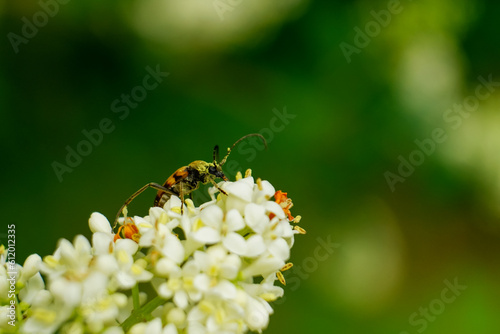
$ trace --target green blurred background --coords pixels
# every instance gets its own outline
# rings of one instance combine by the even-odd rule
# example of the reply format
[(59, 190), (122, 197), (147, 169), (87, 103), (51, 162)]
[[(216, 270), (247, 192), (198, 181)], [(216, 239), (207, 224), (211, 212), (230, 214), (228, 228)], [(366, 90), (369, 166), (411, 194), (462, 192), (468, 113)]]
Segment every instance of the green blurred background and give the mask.
[[(300, 214), (308, 235), (298, 236), (291, 256), (296, 268), (287, 273), (286, 301), (277, 303), (267, 333), (333, 332), (338, 333), (500, 333), (500, 287), (500, 89), (491, 86), (490, 94), (453, 123), (446, 120), (447, 110), (473, 100), (481, 77), (500, 81), (499, 3), (494, 1), (372, 1), (156, 0), (40, 2), (24, 1), (0, 1), (2, 31), (0, 81), (1, 206), (4, 217), (0, 236), (4, 242), (8, 224), (16, 224), (16, 257), (21, 264), (29, 253), (52, 254), (59, 238), (73, 239), (76, 234), (89, 235), (87, 219), (94, 210), (112, 218), (127, 196), (149, 181), (163, 182), (175, 169), (197, 159), (211, 160), (213, 145), (228, 146), (245, 134), (259, 132), (268, 138), (269, 150), (236, 150), (229, 160), (289, 193), (294, 202), (293, 214)], [(54, 162), (66, 165), (67, 146), (75, 150), (86, 138), (82, 131), (96, 129), (103, 119), (109, 119), (112, 130), (69, 172), (56, 176)], [(426, 147), (431, 151), (405, 180), (389, 186), (385, 172), (397, 174), (401, 159), (418, 159), (416, 140), (426, 142), (439, 127), (445, 132), (446, 140)], [(144, 96), (140, 95), (147, 67), (171, 74)], [(132, 214), (145, 215), (155, 195), (151, 189), (129, 207)], [(133, 92), (141, 101), (124, 111), (125, 102), (112, 103)], [(447, 289), (448, 284), (460, 284), (455, 294)], [(197, 192), (195, 199), (202, 200), (205, 189)], [(286, 111), (290, 117), (284, 120), (276, 117)], [(225, 171), (234, 179), (234, 169)]]

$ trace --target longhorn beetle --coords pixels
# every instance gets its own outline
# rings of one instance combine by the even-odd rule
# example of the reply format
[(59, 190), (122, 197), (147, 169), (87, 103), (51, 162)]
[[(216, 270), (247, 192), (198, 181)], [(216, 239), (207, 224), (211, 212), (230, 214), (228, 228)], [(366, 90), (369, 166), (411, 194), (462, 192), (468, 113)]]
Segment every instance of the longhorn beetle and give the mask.
[(154, 201), (154, 206), (162, 207), (170, 198), (173, 194), (181, 199), (182, 204), (181, 211), (184, 204), (184, 196), (189, 194), (198, 188), (200, 183), (205, 184), (211, 182), (222, 194), (227, 195), (225, 191), (219, 187), (215, 181), (216, 177), (228, 181), (227, 177), (223, 173), (222, 168), (232, 150), (238, 143), (247, 138), (252, 136), (256, 136), (262, 139), (267, 149), (267, 142), (263, 136), (255, 133), (244, 136), (238, 140), (229, 148), (225, 157), (219, 163), (219, 148), (217, 144), (214, 148), (213, 155), (213, 162), (209, 163), (201, 160), (197, 160), (192, 162), (187, 166), (182, 167), (178, 169), (167, 179), (163, 185), (152, 182), (145, 185), (129, 197), (122, 206), (118, 212), (115, 219), (113, 229), (116, 227), (119, 218), (125, 207), (129, 205), (135, 198), (145, 190), (150, 187), (158, 190), (156, 197)]

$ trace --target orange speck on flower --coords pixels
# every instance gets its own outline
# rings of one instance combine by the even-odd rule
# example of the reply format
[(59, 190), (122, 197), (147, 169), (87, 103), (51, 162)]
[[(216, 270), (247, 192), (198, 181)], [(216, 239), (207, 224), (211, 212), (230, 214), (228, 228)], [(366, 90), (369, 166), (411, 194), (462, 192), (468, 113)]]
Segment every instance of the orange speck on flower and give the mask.
[(132, 240), (136, 242), (136, 243), (139, 241), (140, 237), (139, 231), (132, 218), (128, 217), (127, 216), (126, 220), (122, 226), (120, 226), (117, 232), (114, 237), (114, 241), (127, 238)]
[[(293, 205), (292, 200), (287, 197), (287, 192), (282, 192), (281, 190), (277, 190), (274, 195), (275, 198), (275, 202), (279, 204), (283, 209), (289, 220), (291, 221), (295, 218), (291, 215), (290, 209)], [(272, 212), (269, 217), (271, 219), (275, 216)]]

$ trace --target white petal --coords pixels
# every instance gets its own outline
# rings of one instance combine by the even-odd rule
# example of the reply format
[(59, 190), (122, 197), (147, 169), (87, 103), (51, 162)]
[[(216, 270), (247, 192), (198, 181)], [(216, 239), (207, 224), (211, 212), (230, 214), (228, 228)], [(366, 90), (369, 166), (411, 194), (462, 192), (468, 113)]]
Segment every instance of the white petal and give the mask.
[(247, 242), (247, 246), (248, 250), (246, 256), (249, 257), (255, 257), (263, 253), (266, 249), (266, 247), (263, 239), (261, 235), (253, 235), (245, 242)]
[(172, 297), (173, 293), (173, 291), (169, 288), (167, 282), (160, 284), (157, 289), (158, 295), (166, 299), (168, 299)]
[(212, 206), (207, 207), (201, 211), (200, 216), (200, 217), (204, 224), (213, 228), (218, 229), (222, 223), (223, 215), (222, 209), (220, 208), (216, 205), (212, 205)]
[(91, 254), (91, 245), (89, 241), (85, 236), (81, 235), (77, 235), (74, 240), (74, 247), (78, 254)]
[(200, 290), (201, 291), (207, 291), (210, 285), (210, 279), (208, 275), (206, 274), (199, 274), (194, 278), (193, 283), (196, 289)]
[(190, 232), (191, 232), (192, 226), (192, 222), (188, 216), (187, 215), (183, 215), (185, 216), (182, 216), (180, 224), (181, 228), (183, 229), (186, 234)]
[(243, 277), (248, 277), (262, 275), (264, 278), (274, 272), (278, 271), (280, 269), (285, 265), (284, 261), (278, 258), (271, 256), (263, 256), (258, 258), (246, 268), (242, 270)]
[(153, 277), (154, 275), (150, 272), (146, 270), (139, 266), (135, 266), (139, 268), (140, 268), (138, 274), (137, 272), (133, 272), (135, 279), (138, 282), (145, 282), (150, 281)]
[(288, 260), (290, 256), (290, 250), (287, 243), (284, 239), (280, 238), (277, 238), (277, 239), (273, 241), (268, 245), (268, 249), (271, 254), (275, 256), (284, 261)]
[(226, 213), (226, 217), (225, 220), (227, 224), (228, 231), (238, 231), (244, 228), (245, 224), (243, 219), (240, 213), (236, 209), (232, 209)]
[(224, 261), (220, 266), (220, 274), (221, 276), (230, 280), (235, 278), (237, 275), (241, 265), (241, 258), (235, 254), (229, 254)]
[(194, 260), (202, 271), (206, 271), (210, 264), (209, 261), (209, 257), (207, 253), (200, 251), (195, 251), (194, 254)]
[(221, 297), (226, 300), (233, 299), (236, 297), (236, 288), (234, 284), (226, 280), (222, 280), (216, 287), (214, 287), (213, 291)]
[[(153, 225), (159, 220), (160, 216), (164, 213), (166, 213), (164, 209), (159, 207), (151, 207), (149, 210), (149, 214), (151, 222), (151, 225)], [(137, 221), (136, 224), (137, 226)]]
[(84, 280), (82, 284), (83, 288), (82, 295), (82, 302), (84, 303), (90, 299), (91, 301), (95, 301), (98, 297), (102, 296), (106, 289), (108, 281), (107, 277), (103, 273), (97, 272), (93, 272)]
[(200, 270), (198, 265), (197, 265), (195, 261), (191, 260), (184, 264), (184, 265), (182, 268), (182, 273), (184, 277), (193, 277), (198, 274)]
[(144, 229), (141, 231), (140, 232), (141, 234), (139, 242), (139, 246), (144, 247), (148, 247), (152, 246), (154, 240), (156, 236), (155, 233), (155, 231), (152, 227), (151, 229)]
[(185, 257), (189, 256), (198, 249), (203, 246), (205, 244), (194, 239), (194, 233), (190, 233), (187, 235), (187, 239), (182, 241), (183, 246), (185, 250)]
[(174, 235), (172, 234), (168, 234), (165, 239), (165, 243), (161, 251), (164, 256), (168, 257), (177, 263), (181, 263), (184, 259), (184, 248), (182, 244), (178, 238)]
[(100, 255), (95, 257), (95, 265), (98, 270), (109, 276), (113, 275), (119, 268), (115, 258), (114, 255), (110, 254), (103, 254), (105, 255)]
[(25, 261), (23, 265), (22, 274), (22, 276), (23, 280), (27, 280), (37, 273), (39, 272), (41, 263), (42, 261), (41, 257), (37, 254), (31, 254)]
[(177, 325), (183, 328), (186, 320), (186, 315), (183, 309), (176, 307), (174, 307), (168, 311), (167, 320), (168, 323), (172, 325), (176, 324)]
[(253, 178), (247, 178), (234, 182), (225, 182), (223, 189), (228, 193), (229, 197), (236, 197), (247, 202), (251, 202), (253, 193)]
[(262, 189), (261, 191), (257, 185), (254, 186), (255, 191), (255, 195), (254, 201), (258, 201), (259, 199), (263, 200), (267, 200), (273, 196), (274, 196), (275, 192), (275, 188), (271, 185), (271, 183), (266, 180), (262, 180), (261, 183)]
[(108, 254), (113, 251), (114, 247), (113, 239), (111, 234), (102, 232), (95, 232), (92, 236), (92, 242), (94, 250), (94, 254), (100, 255), (101, 254)]
[(293, 237), (294, 233), (294, 230), (293, 230), (291, 225), (290, 224), (287, 220), (283, 220), (279, 222), (279, 227), (281, 231), (281, 236), (284, 238), (288, 238)]
[(173, 273), (174, 271), (179, 270), (178, 266), (173, 260), (169, 258), (164, 257), (157, 261), (155, 268), (158, 275), (162, 276), (167, 277)]
[(241, 256), (245, 256), (247, 253), (247, 247), (246, 240), (239, 234), (234, 232), (230, 232), (223, 240), (223, 245), (231, 252)]
[[(27, 280), (26, 287), (19, 291), (19, 299), (24, 302), (33, 306), (35, 302), (42, 295), (43, 297), (44, 292), (49, 293), (50, 297), (50, 292), (45, 289), (45, 284), (39, 272)], [(7, 286), (8, 282), (5, 278), (0, 281), (0, 285), (3, 285), (5, 282), (5, 289), (2, 290), (4, 296), (7, 296), (8, 287)]]
[(124, 251), (128, 254), (133, 255), (137, 252), (138, 248), (139, 247), (137, 243), (130, 239), (126, 238), (127, 239), (120, 239), (116, 240), (115, 245), (115, 252)]
[(134, 325), (133, 325), (128, 332), (128, 334), (148, 334), (146, 330), (147, 326), (147, 324), (145, 323), (138, 323)]
[(183, 290), (180, 290), (176, 292), (173, 299), (175, 304), (179, 307), (183, 309), (184, 309), (187, 307), (188, 303), (188, 297), (187, 293)]
[(260, 205), (255, 204), (250, 202), (245, 208), (245, 220), (248, 226), (252, 228), (256, 233), (262, 233), (267, 225), (269, 224), (269, 217), (265, 215), (265, 208)]
[[(171, 196), (169, 200), (165, 203), (164, 207), (163, 207), (165, 211), (169, 211), (168, 214), (170, 217), (174, 212), (171, 211), (171, 209), (176, 207), (179, 208), (181, 207), (181, 200), (176, 196)], [(176, 216), (180, 217), (180, 214), (176, 214)]]
[(121, 288), (128, 289), (132, 288), (136, 283), (136, 281), (133, 276), (128, 273), (121, 271), (117, 273), (115, 277)]
[(97, 232), (101, 232), (109, 234), (112, 232), (111, 226), (108, 220), (105, 216), (100, 213), (96, 212), (95, 212), (93, 213), (92, 213), (89, 219), (89, 225), (90, 229), (93, 233)]
[(223, 247), (220, 245), (215, 245), (209, 248), (208, 247), (207, 253), (209, 257), (209, 260), (212, 264), (221, 262), (222, 261), (226, 258), (227, 254), (227, 250)]
[(241, 214), (243, 214), (246, 206), (249, 202), (241, 199), (235, 196), (228, 196), (226, 200), (226, 210), (236, 210)]
[[(207, 331), (204, 326), (200, 323), (196, 321), (191, 321), (190, 318), (196, 318), (196, 320), (203, 321), (202, 317), (204, 317), (204, 315), (199, 309), (195, 308), (194, 308), (189, 312), (188, 317), (188, 323), (187, 334), (207, 334)], [(202, 319), (197, 319), (200, 318)]]
[(275, 214), (279, 219), (281, 219), (285, 218), (285, 214), (283, 209), (278, 203), (271, 201), (266, 201), (264, 204), (265, 209), (269, 212), (271, 212)]
[(124, 334), (124, 332), (122, 328), (117, 326), (113, 326), (106, 329), (102, 334)]
[(74, 282), (70, 282), (63, 278), (59, 278), (52, 281), (49, 288), (50, 292), (58, 299), (63, 301), (65, 305), (72, 306), (76, 306), (81, 302), (82, 288), (81, 284)]
[(269, 320), (269, 313), (265, 307), (255, 299), (250, 297), (248, 300), (247, 304), (246, 321), (250, 329), (254, 331), (260, 331), (266, 328), (268, 324)]
[[(137, 216), (134, 217), (134, 222), (136, 226), (139, 230), (139, 234), (140, 232), (142, 235), (143, 232), (153, 228), (154, 225), (148, 220), (151, 218), (146, 216), (145, 218)], [(160, 211), (164, 212), (161, 208), (155, 207), (157, 209), (162, 210)], [(151, 210), (155, 208), (153, 208), (149, 209)], [(144, 219), (147, 218), (149, 219)]]
[(197, 241), (206, 244), (212, 244), (220, 241), (221, 240), (221, 236), (219, 231), (214, 229), (206, 226), (201, 228), (192, 234), (193, 238)]
[(70, 242), (66, 239), (59, 239), (59, 244), (56, 250), (59, 256), (60, 254), (61, 260), (65, 263), (76, 263), (78, 257), (72, 243)]
[(47, 290), (40, 290), (35, 296), (31, 305), (33, 307), (45, 307), (49, 305), (49, 304), (53, 302), (53, 295)]
[(146, 329), (145, 328), (145, 333), (150, 334), (161, 334), (162, 328), (162, 323), (160, 318), (155, 318), (148, 323)]
[(162, 334), (178, 334), (178, 332), (176, 326), (174, 324), (170, 323), (171, 324), (167, 324), (163, 329)]

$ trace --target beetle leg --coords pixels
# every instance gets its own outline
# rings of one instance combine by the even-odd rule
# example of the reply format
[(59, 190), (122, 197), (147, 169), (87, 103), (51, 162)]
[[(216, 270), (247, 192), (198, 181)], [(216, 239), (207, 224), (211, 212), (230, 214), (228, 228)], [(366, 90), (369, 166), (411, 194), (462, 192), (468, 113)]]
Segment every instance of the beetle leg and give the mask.
[(181, 202), (181, 215), (183, 215), (184, 199), (184, 195), (182, 183), (181, 182), (181, 186), (179, 188), (179, 195)]
[(129, 197), (122, 206), (118, 212), (115, 218), (114, 222), (113, 229), (115, 228), (118, 222), (119, 217), (122, 213), (125, 207), (129, 205), (135, 198), (149, 187), (166, 192), (172, 195), (177, 195), (167, 188), (159, 184), (152, 182), (145, 185), (138, 190)]
[(215, 182), (213, 178), (208, 179), (210, 180), (210, 181), (222, 194), (227, 195), (228, 195), (224, 190), (220, 188), (216, 182)]

